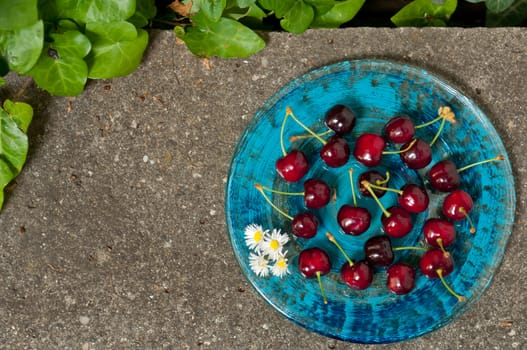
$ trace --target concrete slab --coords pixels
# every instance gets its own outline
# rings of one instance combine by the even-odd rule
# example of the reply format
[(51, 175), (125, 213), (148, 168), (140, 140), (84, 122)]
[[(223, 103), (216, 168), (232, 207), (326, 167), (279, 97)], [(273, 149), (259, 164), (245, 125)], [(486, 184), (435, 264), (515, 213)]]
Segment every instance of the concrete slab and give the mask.
[[(90, 83), (83, 95), (75, 98), (51, 97), (31, 86), (20, 96), (36, 106), (37, 113), (30, 130), (31, 148), (28, 162), (0, 216), (0, 347), (4, 349), (392, 349), (527, 349), (526, 239), (527, 157), (526, 150), (527, 118), (527, 29), (394, 29), (352, 28), (341, 30), (314, 30), (299, 36), (282, 33), (267, 33), (268, 48), (248, 59), (210, 60), (210, 67), (176, 43), (173, 33), (155, 31), (142, 67), (128, 77)], [(459, 319), (436, 332), (408, 342), (378, 346), (349, 344), (310, 333), (283, 318), (263, 301), (244, 280), (231, 251), (224, 221), (224, 191), (230, 156), (248, 121), (261, 104), (290, 79), (324, 64), (354, 58), (385, 58), (417, 65), (436, 73), (474, 99), (485, 111), (501, 135), (511, 157), (517, 188), (517, 221), (502, 265), (484, 297)], [(10, 76), (8, 81), (14, 93), (26, 80)]]

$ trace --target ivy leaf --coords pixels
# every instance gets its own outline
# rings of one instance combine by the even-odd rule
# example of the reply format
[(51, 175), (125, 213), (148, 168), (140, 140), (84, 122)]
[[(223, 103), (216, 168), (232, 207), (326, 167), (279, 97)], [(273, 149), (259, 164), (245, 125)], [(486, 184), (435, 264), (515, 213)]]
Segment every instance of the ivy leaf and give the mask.
[(333, 0), (303, 0), (308, 4), (309, 4), (314, 7), (315, 13), (315, 17), (320, 16), (326, 13), (330, 10), (337, 4), (339, 3), (339, 1)]
[(133, 24), (138, 28), (142, 28), (148, 25), (150, 19), (154, 18), (157, 12), (157, 8), (156, 8), (154, 0), (137, 0), (136, 6), (136, 10), (133, 16), (128, 19), (127, 21)]
[(489, 27), (516, 26), (521, 25), (527, 18), (527, 0), (516, 0), (512, 5), (502, 12), (498, 14), (487, 11), (486, 20), (486, 25)]
[(219, 20), (226, 6), (226, 0), (193, 0), (193, 9), (195, 5), (199, 10), (202, 13), (211, 21), (216, 22)]
[(365, 3), (365, 0), (348, 0), (337, 2), (332, 8), (324, 13), (316, 13), (315, 18), (311, 26), (311, 27), (315, 28), (320, 27), (331, 28), (335, 28), (353, 19)]
[(242, 24), (234, 20), (223, 17), (217, 22), (208, 22), (202, 19), (194, 26), (188, 27), (186, 31), (181, 27), (176, 27), (175, 31), (178, 38), (184, 41), (191, 52), (200, 57), (206, 57), (217, 56), (222, 58), (241, 57), (247, 57), (259, 51), (265, 47), (265, 41), (250, 29)]
[(0, 0), (0, 30), (14, 30), (19, 29), (33, 25), (34, 23), (38, 21), (37, 0)]
[(7, 60), (11, 69), (21, 74), (23, 74), (30, 70), (36, 63), (41, 53), (44, 42), (44, 25), (42, 19), (33, 25), (12, 31), (0, 31), (0, 55), (4, 56)]
[(226, 8), (236, 7), (241, 8), (247, 8), (253, 5), (255, 5), (256, 0), (227, 0), (226, 4)]
[(61, 18), (72, 18), (82, 24), (94, 22), (106, 22), (104, 23), (119, 21), (123, 21), (131, 17), (134, 13), (136, 9), (136, 0), (56, 0), (55, 8), (58, 10), (57, 16)]
[(494, 13), (500, 13), (504, 11), (511, 6), (514, 2), (514, 0), (486, 0), (486, 8), (490, 11)]
[(427, 26), (445, 26), (450, 17), (457, 7), (457, 0), (445, 0), (443, 4), (441, 5), (434, 4), (431, 0), (415, 0), (405, 6), (390, 19), (397, 26), (414, 26), (418, 27)]
[[(261, 22), (263, 18), (267, 17), (267, 14), (259, 7), (255, 4), (252, 4), (247, 7), (238, 7), (237, 5), (233, 5), (229, 6), (229, 3), (223, 13), (224, 17), (230, 18), (238, 21), (244, 18), (247, 18)], [(231, 1), (234, 3), (237, 1)]]
[(312, 22), (314, 18), (314, 11), (313, 7), (303, 1), (297, 1), (291, 8), (284, 16), (280, 23), (281, 27), (287, 31), (295, 34), (299, 34), (304, 32), (309, 27)]
[(20, 130), (21, 129), (24, 133), (27, 133), (28, 128), (32, 120), (33, 116), (33, 108), (29, 104), (22, 102), (13, 102), (10, 100), (5, 100), (3, 105), (4, 109), (10, 116), (14, 120)]
[(276, 17), (280, 18), (284, 17), (286, 13), (290, 11), (297, 1), (298, 0), (259, 0), (260, 5), (265, 9), (271, 11), (273, 11)]
[(122, 22), (102, 23), (100, 22), (86, 24), (86, 33), (92, 44), (92, 49), (90, 53), (86, 58), (89, 68), (89, 78), (106, 79), (126, 75), (132, 72), (140, 65), (142, 57), (148, 43), (148, 35), (146, 31), (142, 29), (138, 29), (131, 23), (124, 21)]
[(85, 57), (91, 50), (91, 43), (87, 36), (78, 31), (74, 30), (70, 30), (63, 33), (54, 33), (50, 35), (54, 42), (51, 44), (52, 48), (59, 51), (60, 55), (70, 55), (77, 56), (81, 58)]

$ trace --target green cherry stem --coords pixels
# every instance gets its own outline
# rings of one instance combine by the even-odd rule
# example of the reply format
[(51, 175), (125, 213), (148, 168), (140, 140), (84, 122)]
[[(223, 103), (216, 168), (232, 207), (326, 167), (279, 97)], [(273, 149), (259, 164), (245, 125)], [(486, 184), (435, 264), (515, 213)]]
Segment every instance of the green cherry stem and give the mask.
[(351, 167), (349, 170), (349, 176), (350, 184), (352, 195), (354, 206), (357, 207), (357, 201), (355, 192), (355, 188), (353, 178), (353, 170)]
[(342, 247), (335, 238), (330, 232), (326, 232), (326, 236), (330, 242), (334, 244), (339, 250), (343, 255), (347, 261), (349, 263), (350, 267), (354, 265), (353, 261), (351, 259), (347, 254)]
[(296, 122), (310, 134), (318, 140), (319, 140), (324, 146), (327, 142), (309, 128), (300, 121), (294, 114), (290, 106), (286, 107), (286, 114), (287, 116), (291, 116), (295, 121)]
[(506, 158), (502, 155), (500, 155), (496, 156), (496, 157), (484, 160), (471, 164), (465, 166), (457, 169), (458, 173), (466, 170), (472, 167), (490, 162), (501, 160), (505, 160)]
[(393, 192), (399, 194), (397, 195), (402, 195), (403, 191), (387, 187), (375, 185), (370, 183), (370, 187), (374, 189), (376, 189)]
[(438, 116), (432, 120), (416, 126), (414, 126), (414, 129), (417, 129), (425, 127), (433, 124), (442, 119), (444, 119), (443, 116)]
[(377, 203), (380, 208), (383, 212), (383, 213), (388, 219), (391, 215), (392, 214), (388, 212), (382, 204), (375, 193), (371, 187), (372, 184), (368, 181), (366, 180), (362, 180), (361, 183), (367, 190), (371, 195)]
[(457, 293), (448, 285), (443, 276), (443, 270), (441, 269), (437, 269), (436, 272), (441, 281), (444, 286), (453, 296), (457, 298), (459, 302), (461, 302), (465, 301), (465, 297), (460, 295)]
[(264, 191), (263, 186), (259, 185), (260, 184), (255, 184), (255, 188), (259, 191), (270, 206), (285, 217), (292, 221), (294, 218), (288, 214), (286, 213), (275, 205), (266, 194)]
[(283, 156), (285, 157), (287, 154), (287, 152), (285, 148), (283, 137), (285, 127), (289, 114), (286, 113), (283, 119), (281, 127), (280, 136), (280, 144)]
[(254, 186), (258, 189), (260, 189), (260, 188), (264, 191), (265, 191), (278, 194), (287, 195), (298, 195), (296, 196), (304, 195), (304, 192), (288, 192), (276, 190), (259, 184), (255, 184)]
[[(304, 134), (302, 135), (294, 135), (289, 138), (289, 141), (292, 142), (296, 141), (300, 139), (305, 139), (314, 137), (311, 135), (313, 134)], [(332, 131), (333, 130), (329, 129), (316, 135), (321, 136), (319, 137), (325, 136), (331, 133)]]
[(390, 174), (387, 170), (386, 174), (386, 178), (383, 180), (378, 180), (376, 181), (376, 185), (383, 185), (389, 182), (390, 178)]
[(446, 251), (444, 247), (442, 238), (438, 238), (436, 241), (439, 247), (443, 253), (446, 259), (447, 258), (451, 255), (450, 254), (448, 251)]
[(469, 224), (470, 228), (470, 233), (474, 234), (476, 231), (476, 229), (474, 225), (472, 220), (467, 212), (464, 207), (460, 207), (459, 210), (459, 212), (463, 214), (467, 220)]
[(317, 270), (316, 275), (318, 282), (321, 293), (323, 298), (324, 304), (327, 304), (327, 301), (323, 286), (321, 278), (321, 274), (319, 270), (318, 272)]
[(392, 251), (397, 251), (412, 250), (423, 251), (427, 251), (428, 249), (423, 247), (409, 246), (400, 246), (402, 247), (398, 247), (392, 248)]
[(432, 147), (439, 137), (444, 127), (446, 120), (444, 117), (441, 122), (440, 126), (437, 132), (432, 140), (429, 145)]
[(433, 139), (430, 143), (430, 147), (432, 147), (435, 143), (439, 137), (442, 131), (447, 120), (451, 123), (456, 123), (455, 116), (453, 112), (450, 107), (446, 106), (438, 108), (438, 114), (442, 119), (441, 124), (438, 130)]
[(400, 150), (388, 151), (383, 151), (382, 153), (383, 155), (398, 154), (406, 152), (412, 148), (413, 146), (417, 141), (417, 139), (413, 139), (410, 143), (406, 148)]

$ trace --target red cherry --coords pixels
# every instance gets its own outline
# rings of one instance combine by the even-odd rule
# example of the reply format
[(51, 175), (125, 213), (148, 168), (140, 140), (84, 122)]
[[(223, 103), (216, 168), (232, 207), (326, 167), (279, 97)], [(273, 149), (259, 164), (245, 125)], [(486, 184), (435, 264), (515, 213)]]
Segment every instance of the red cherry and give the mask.
[(414, 268), (409, 265), (405, 263), (396, 263), (388, 268), (387, 273), (387, 286), (390, 291), (396, 294), (400, 295), (409, 293), (413, 289), (415, 285), (415, 272)]
[(443, 248), (450, 246), (454, 241), (456, 237), (456, 231), (454, 226), (451, 222), (444, 219), (436, 218), (429, 218), (425, 223), (423, 227), (423, 231), (426, 242), (430, 245), (434, 247)]
[(309, 164), (307, 159), (303, 152), (297, 150), (293, 150), (277, 160), (276, 165), (276, 169), (279, 175), (285, 180), (290, 182), (294, 182), (298, 181), (306, 174), (309, 169)]
[(310, 178), (304, 182), (304, 202), (307, 208), (318, 209), (323, 207), (329, 203), (330, 199), (331, 191), (328, 185), (324, 181), (317, 179)]
[(443, 160), (433, 165), (429, 172), (430, 184), (436, 189), (443, 192), (449, 192), (455, 189), (459, 186), (460, 182), (460, 177), (456, 165), (452, 161), (448, 160)]
[(469, 214), (473, 207), (473, 202), (471, 196), (466, 192), (462, 190), (455, 190), (445, 197), (442, 208), (443, 214), (450, 219), (455, 221), (460, 220), (467, 218)]
[(420, 260), (420, 268), (422, 273), (426, 276), (430, 278), (438, 278), (439, 276), (437, 272), (440, 268), (442, 270), (443, 278), (449, 274), (453, 271), (454, 265), (453, 260), (450, 254), (446, 254), (441, 250), (437, 248), (432, 248), (423, 255)]
[(351, 132), (351, 131), (355, 125), (356, 119), (355, 115), (351, 109), (344, 105), (336, 105), (326, 112), (325, 118), (325, 122), (326, 126), (332, 130), (338, 135), (343, 135)]
[(426, 191), (421, 187), (415, 184), (407, 184), (401, 188), (402, 193), (398, 197), (398, 201), (399, 205), (408, 211), (412, 213), (419, 213), (424, 211), (428, 208), (429, 202), (429, 198)]
[[(421, 139), (415, 138), (416, 142), (406, 151), (401, 153), (400, 156), (403, 162), (411, 169), (420, 169), (425, 167), (431, 162), (432, 158), (432, 153), (430, 145)], [(410, 142), (403, 145), (400, 149), (406, 149), (410, 146)]]
[(366, 231), (369, 227), (371, 222), (371, 214), (367, 209), (360, 207), (347, 205), (343, 205), (339, 210), (337, 216), (337, 221), (344, 232), (351, 235), (359, 235)]
[(347, 163), (349, 159), (350, 153), (350, 148), (348, 142), (343, 138), (337, 135), (333, 135), (328, 141), (320, 150), (320, 155), (323, 161), (329, 166), (334, 168), (339, 167)]
[[(372, 184), (376, 185), (385, 184), (386, 180), (383, 175), (379, 172), (375, 170), (371, 170), (365, 172), (360, 175), (358, 180), (359, 186), (359, 192), (364, 196), (372, 197), (370, 193), (361, 182), (365, 180)], [(376, 196), (380, 199), (387, 191), (380, 189), (376, 188), (372, 188)]]
[(413, 122), (408, 118), (404, 116), (395, 116), (388, 121), (384, 128), (384, 133), (386, 137), (390, 142), (395, 143), (406, 143), (412, 140), (415, 134), (415, 130)]
[(382, 221), (384, 231), (390, 236), (396, 238), (400, 238), (405, 236), (410, 233), (413, 227), (412, 219), (409, 213), (403, 208), (394, 206), (386, 210), (390, 215), (383, 214), (381, 218), (381, 223)]
[(354, 150), (354, 156), (359, 162), (368, 167), (372, 167), (380, 164), (382, 157), (382, 153), (386, 145), (385, 141), (380, 135), (372, 133), (366, 133), (361, 135), (357, 138)]
[(344, 263), (341, 269), (341, 277), (346, 284), (351, 288), (355, 290), (362, 290), (367, 288), (371, 283), (373, 279), (373, 272), (369, 264), (365, 261), (360, 261), (352, 264), (351, 266), (348, 262)]
[(292, 233), (296, 236), (302, 238), (311, 238), (315, 236), (317, 232), (318, 228), (318, 221), (314, 215), (308, 212), (304, 212), (296, 215), (293, 219), (292, 226)]
[(302, 275), (307, 278), (315, 278), (318, 272), (321, 276), (326, 274), (330, 272), (331, 266), (331, 262), (329, 257), (327, 253), (323, 250), (315, 247), (306, 249), (300, 252), (298, 260), (298, 267)]
[(378, 266), (389, 266), (393, 262), (394, 258), (390, 238), (385, 235), (380, 235), (371, 237), (367, 240), (364, 246), (364, 251), (366, 259), (371, 265)]

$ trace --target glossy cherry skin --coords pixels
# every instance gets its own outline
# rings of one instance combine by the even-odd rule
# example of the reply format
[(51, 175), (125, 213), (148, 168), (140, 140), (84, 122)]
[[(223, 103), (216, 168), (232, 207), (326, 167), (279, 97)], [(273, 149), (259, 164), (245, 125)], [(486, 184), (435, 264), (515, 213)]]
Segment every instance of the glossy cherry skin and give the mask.
[(292, 233), (296, 236), (302, 238), (311, 238), (315, 236), (317, 232), (318, 228), (318, 221), (316, 217), (312, 214), (307, 212), (297, 214), (293, 219), (292, 226)]
[[(379, 185), (378, 181), (384, 181), (385, 179), (383, 175), (379, 172), (375, 170), (371, 170), (363, 173), (359, 176), (358, 182), (358, 186), (360, 193), (364, 196), (371, 197), (371, 193), (362, 185), (362, 181), (365, 180), (374, 185)], [(372, 188), (373, 191), (378, 198), (381, 198), (386, 192), (385, 190), (374, 188)]]
[(401, 188), (402, 194), (398, 196), (398, 202), (400, 206), (406, 210), (411, 213), (419, 213), (424, 211), (428, 208), (429, 202), (429, 198), (427, 192), (421, 187), (415, 184), (407, 184)]
[(428, 174), (430, 181), (431, 186), (439, 191), (444, 192), (451, 192), (459, 186), (460, 182), (460, 178), (457, 167), (452, 161), (448, 160), (443, 160), (433, 165)]
[(323, 250), (315, 247), (306, 249), (300, 252), (298, 259), (298, 267), (302, 275), (307, 278), (313, 278), (317, 276), (317, 272), (321, 275), (325, 275), (330, 271), (331, 267), (331, 262), (329, 257), (327, 253)]
[(445, 216), (450, 219), (455, 221), (465, 219), (466, 217), (461, 208), (463, 208), (467, 215), (473, 208), (473, 202), (471, 196), (467, 192), (458, 189), (453, 191), (445, 197), (442, 207), (442, 211)]
[(347, 234), (354, 235), (359, 235), (366, 231), (370, 226), (371, 220), (371, 216), (370, 212), (366, 209), (361, 207), (357, 207), (348, 205), (343, 205), (339, 210), (337, 216), (337, 221), (342, 230)]
[(386, 235), (378, 235), (370, 238), (365, 242), (364, 247), (364, 251), (366, 259), (371, 265), (376, 266), (388, 266), (393, 263), (394, 257), (391, 243), (390, 238)]
[(413, 290), (415, 286), (415, 271), (413, 267), (405, 263), (396, 263), (388, 268), (387, 273), (387, 286), (390, 291), (398, 295), (406, 294)]
[(409, 118), (405, 116), (395, 116), (389, 120), (386, 124), (384, 128), (384, 133), (386, 137), (390, 142), (395, 143), (406, 143), (412, 140), (415, 134), (415, 130), (413, 122)]
[(373, 279), (373, 272), (369, 264), (365, 261), (360, 261), (353, 264), (352, 266), (347, 262), (344, 263), (341, 269), (341, 277), (346, 284), (351, 288), (355, 290), (361, 290), (365, 289), (370, 286)]
[(439, 247), (438, 239), (441, 239), (443, 247), (447, 247), (451, 245), (454, 241), (456, 237), (456, 231), (453, 223), (447, 220), (439, 218), (429, 218), (425, 223), (423, 227), (423, 232), (426, 242), (431, 246), (435, 247)]
[(347, 163), (349, 159), (350, 153), (350, 148), (348, 142), (343, 138), (337, 135), (333, 135), (328, 141), (320, 150), (320, 155), (323, 161), (329, 166), (334, 168), (339, 167)]
[(354, 150), (354, 156), (359, 162), (368, 167), (372, 167), (377, 165), (381, 163), (382, 157), (382, 152), (384, 151), (386, 144), (385, 140), (378, 134), (370, 133), (364, 133), (357, 138)]
[(309, 169), (309, 164), (307, 159), (303, 152), (297, 150), (293, 150), (283, 157), (279, 158), (276, 163), (276, 169), (279, 175), (285, 180), (291, 182), (297, 182), (306, 174)]
[(356, 121), (356, 117), (354, 113), (347, 106), (338, 104), (334, 106), (326, 113), (325, 118), (325, 122), (326, 126), (332, 130), (338, 135), (343, 135), (351, 132), (355, 125)]
[(454, 265), (453, 260), (450, 254), (446, 254), (440, 249), (436, 248), (432, 248), (425, 253), (421, 258), (419, 263), (421, 271), (424, 275), (430, 278), (437, 278), (440, 276), (436, 273), (441, 268), (443, 277), (447, 276), (449, 274), (453, 271)]
[[(432, 158), (432, 153), (430, 145), (422, 139), (417, 138), (415, 144), (408, 150), (400, 154), (402, 161), (411, 169), (420, 169), (426, 167), (431, 162)], [(405, 150), (409, 146), (410, 142), (409, 142), (400, 147)]]
[(396, 238), (400, 238), (405, 236), (412, 230), (413, 226), (412, 218), (408, 212), (404, 208), (394, 206), (386, 210), (391, 214), (388, 218), (383, 214), (381, 218), (381, 221), (383, 225), (384, 232), (390, 236)]
[(323, 207), (329, 203), (330, 199), (330, 193), (331, 191), (329, 187), (324, 181), (317, 179), (311, 179), (305, 180), (304, 185), (304, 202), (307, 207), (313, 209), (318, 209)]

